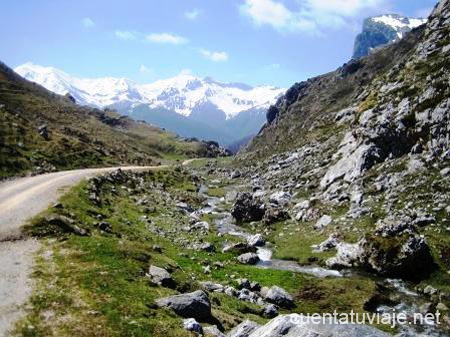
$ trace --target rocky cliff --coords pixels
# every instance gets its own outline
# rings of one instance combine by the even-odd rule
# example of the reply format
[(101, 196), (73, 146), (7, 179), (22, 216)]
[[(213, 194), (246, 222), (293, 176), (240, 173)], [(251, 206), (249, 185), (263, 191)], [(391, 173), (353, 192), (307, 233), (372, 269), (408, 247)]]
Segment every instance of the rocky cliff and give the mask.
[(450, 1), (444, 0), (438, 4), (430, 17), (427, 25), (417, 28), (396, 43), (359, 60), (352, 60), (334, 72), (296, 84), (267, 112), (268, 122), (242, 155), (241, 160), (260, 160), (249, 172), (263, 172), (252, 175), (252, 179), (262, 185), (299, 196), (309, 204), (320, 203), (321, 207), (313, 211), (309, 206), (294, 217), (301, 223), (321, 219), (314, 228), (321, 231), (333, 223), (335, 234), (357, 243), (351, 246), (344, 243), (338, 247), (336, 257), (326, 262), (332, 268), (356, 266), (384, 275), (412, 279), (425, 279), (432, 274), (447, 279), (450, 261), (446, 254), (450, 236), (448, 199), (450, 146), (449, 142), (450, 74)]

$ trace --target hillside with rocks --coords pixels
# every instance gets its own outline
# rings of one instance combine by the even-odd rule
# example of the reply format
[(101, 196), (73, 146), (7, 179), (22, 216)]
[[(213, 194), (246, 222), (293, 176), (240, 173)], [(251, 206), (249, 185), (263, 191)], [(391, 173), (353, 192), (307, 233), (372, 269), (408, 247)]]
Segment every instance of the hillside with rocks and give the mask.
[[(235, 157), (198, 159), (150, 171), (136, 172), (119, 170), (89, 179), (75, 186), (55, 204), (26, 223), (24, 234), (39, 241), (42, 247), (37, 254), (33, 275), (34, 289), (21, 317), (12, 331), (12, 336), (118, 336), (296, 337), (300, 336), (355, 337), (441, 337), (450, 335), (450, 166), (449, 121), (450, 93), (450, 0), (442, 0), (435, 8), (425, 25), (413, 29), (400, 40), (361, 59), (350, 61), (335, 71), (294, 85), (267, 112), (267, 121), (257, 136)], [(305, 321), (307, 314), (334, 314), (405, 314), (406, 324), (394, 326), (389, 322), (365, 322), (355, 325)], [(439, 311), (440, 322), (414, 321), (415, 314), (433, 314)]]
[(0, 155), (0, 179), (12, 176), (29, 173), (35, 174), (65, 169), (126, 165), (150, 165), (159, 163), (167, 159), (197, 157), (211, 157), (228, 154), (214, 142), (207, 143), (194, 140), (184, 140), (159, 128), (121, 116), (109, 108), (104, 110), (78, 106), (71, 95), (61, 96), (53, 93), (36, 84), (23, 79), (4, 64), (0, 64), (0, 138), (1, 142)]

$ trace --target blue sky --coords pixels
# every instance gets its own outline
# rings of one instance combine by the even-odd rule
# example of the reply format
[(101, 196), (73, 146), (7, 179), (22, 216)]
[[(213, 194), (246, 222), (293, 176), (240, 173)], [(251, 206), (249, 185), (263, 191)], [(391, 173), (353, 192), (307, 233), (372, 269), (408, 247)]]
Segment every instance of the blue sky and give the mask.
[(282, 87), (287, 87), (298, 81), (333, 70), (351, 58), (354, 38), (361, 28), (363, 18), (372, 15), (395, 13), (411, 16), (425, 16), (434, 6), (436, 0), (126, 0), (86, 0), (68, 1), (46, 0), (2, 0), (0, 4), (2, 41), (0, 45), (0, 60), (14, 67), (29, 61), (40, 65), (56, 67), (72, 75), (83, 77), (126, 77), (142, 83), (146, 83), (176, 75), (182, 72), (189, 72), (197, 76), (209, 76), (222, 81), (247, 83), (253, 85), (270, 84)]

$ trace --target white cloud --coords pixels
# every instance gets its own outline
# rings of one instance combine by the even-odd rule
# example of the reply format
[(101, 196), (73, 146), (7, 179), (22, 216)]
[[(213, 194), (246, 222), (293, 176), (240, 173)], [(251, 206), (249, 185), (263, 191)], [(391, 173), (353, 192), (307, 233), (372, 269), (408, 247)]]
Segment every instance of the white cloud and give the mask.
[(245, 2), (239, 7), (242, 14), (249, 17), (256, 26), (269, 25), (279, 31), (293, 32), (298, 31), (317, 33), (323, 28), (327, 27), (336, 28), (346, 24), (348, 19), (359, 14), (364, 10), (377, 8), (387, 0), (296, 0), (297, 8), (294, 10), (287, 8), (280, 0), (244, 0)]
[(190, 11), (186, 11), (184, 14), (187, 19), (190, 20), (194, 21), (195, 20), (202, 14), (202, 10), (196, 9), (194, 9)]
[(153, 69), (151, 68), (146, 67), (148, 66), (142, 65), (140, 67), (140, 71), (141, 73), (145, 73), (148, 74), (153, 72)]
[(147, 41), (153, 42), (156, 43), (161, 43), (179, 45), (188, 43), (188, 41), (186, 38), (176, 35), (168, 33), (154, 33), (152, 34), (151, 34), (146, 37)]
[(120, 39), (123, 40), (135, 40), (137, 37), (135, 32), (127, 31), (116, 30), (115, 32), (115, 36)]
[(95, 27), (95, 23), (91, 18), (87, 17), (85, 18), (83, 18), (82, 23), (85, 28), (91, 28)]
[(200, 53), (206, 58), (212, 61), (217, 62), (224, 62), (228, 60), (228, 54), (225, 52), (210, 51), (205, 49), (199, 49)]

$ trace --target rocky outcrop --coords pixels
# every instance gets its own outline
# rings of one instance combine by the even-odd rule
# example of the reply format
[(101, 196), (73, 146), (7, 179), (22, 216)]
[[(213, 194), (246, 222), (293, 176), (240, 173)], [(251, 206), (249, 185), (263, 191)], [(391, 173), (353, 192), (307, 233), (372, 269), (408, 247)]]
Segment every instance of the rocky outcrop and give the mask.
[(375, 271), (379, 274), (391, 277), (397, 277), (405, 279), (422, 279), (428, 276), (436, 267), (429, 247), (424, 238), (416, 235), (405, 235), (405, 236), (394, 238), (386, 238), (373, 236), (361, 241), (360, 244), (362, 251), (360, 258), (361, 264), (367, 269)]
[(167, 307), (171, 309), (178, 315), (185, 318), (194, 318), (200, 320), (207, 320), (211, 318), (211, 306), (208, 295), (202, 291), (194, 291), (196, 292), (184, 294), (163, 298), (156, 300), (156, 305), (159, 307)]

